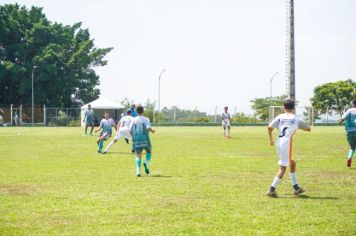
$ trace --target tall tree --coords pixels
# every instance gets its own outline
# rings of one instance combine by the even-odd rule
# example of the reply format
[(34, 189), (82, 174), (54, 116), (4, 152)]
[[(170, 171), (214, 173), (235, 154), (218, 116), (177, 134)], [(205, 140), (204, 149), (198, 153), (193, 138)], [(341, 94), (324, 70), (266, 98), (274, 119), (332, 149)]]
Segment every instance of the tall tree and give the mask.
[(259, 118), (260, 119), (264, 121), (267, 121), (269, 117), (269, 107), (272, 106), (283, 106), (283, 104), (284, 100), (288, 97), (285, 95), (282, 96), (261, 98), (256, 98), (252, 100), (251, 101), (252, 104), (251, 107)]
[(333, 111), (341, 116), (345, 109), (350, 105), (350, 101), (356, 98), (356, 83), (352, 79), (342, 81), (332, 82), (320, 85), (314, 88), (314, 95), (310, 100), (315, 110), (318, 115)]
[(93, 68), (106, 65), (107, 61), (102, 58), (113, 48), (96, 48), (88, 30), (81, 28), (81, 23), (76, 23), (71, 26), (49, 21), (46, 17), (41, 8), (35, 7), (28, 8), (15, 4), (7, 4), (0, 7), (0, 105), (17, 104), (31, 104), (31, 76), (34, 71), (34, 91), (36, 104), (45, 104), (49, 106), (70, 107), (77, 106), (97, 98), (100, 93), (98, 88), (99, 78)]

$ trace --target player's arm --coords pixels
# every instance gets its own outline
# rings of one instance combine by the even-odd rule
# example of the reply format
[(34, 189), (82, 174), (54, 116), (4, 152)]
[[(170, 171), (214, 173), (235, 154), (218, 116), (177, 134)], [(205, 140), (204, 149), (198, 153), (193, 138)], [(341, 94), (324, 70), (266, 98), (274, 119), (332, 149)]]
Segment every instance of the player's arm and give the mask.
[(273, 127), (269, 125), (267, 128), (268, 128), (268, 131), (270, 143), (271, 146), (274, 146), (274, 141), (272, 133), (274, 128)]
[(146, 129), (150, 132), (153, 133), (155, 133), (155, 130), (150, 127), (151, 128)]
[(150, 122), (148, 118), (146, 121), (146, 126), (148, 131), (152, 133), (155, 133), (155, 131), (152, 127)]
[(310, 132), (311, 130), (310, 126), (305, 121), (300, 119), (299, 122), (298, 127), (304, 131)]
[(83, 117), (83, 121), (84, 123), (87, 115), (87, 111), (85, 111), (84, 118)]
[(346, 118), (349, 114), (350, 113), (348, 109), (342, 116), (340, 120), (339, 119), (338, 123), (341, 124), (345, 121)]
[(101, 120), (99, 127), (97, 129), (96, 127), (95, 133), (99, 132), (101, 129), (102, 131), (103, 123)]

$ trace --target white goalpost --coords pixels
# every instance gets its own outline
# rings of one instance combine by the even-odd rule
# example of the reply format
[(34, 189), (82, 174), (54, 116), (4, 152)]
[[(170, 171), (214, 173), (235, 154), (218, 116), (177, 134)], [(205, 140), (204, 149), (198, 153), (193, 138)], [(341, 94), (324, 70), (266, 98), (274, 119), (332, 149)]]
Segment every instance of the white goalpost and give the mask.
[[(307, 123), (312, 126), (313, 124), (314, 126), (314, 110), (312, 106), (299, 106), (295, 107), (295, 114), (302, 118)], [(284, 107), (282, 106), (270, 106), (269, 109), (269, 122), (271, 122), (275, 117), (284, 112)]]

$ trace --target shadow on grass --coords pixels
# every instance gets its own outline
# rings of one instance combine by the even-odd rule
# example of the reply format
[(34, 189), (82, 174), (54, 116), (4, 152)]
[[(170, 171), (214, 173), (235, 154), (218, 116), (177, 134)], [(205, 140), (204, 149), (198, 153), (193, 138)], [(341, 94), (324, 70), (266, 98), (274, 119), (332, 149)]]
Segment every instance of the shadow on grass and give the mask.
[(107, 155), (110, 156), (115, 155), (121, 155), (134, 154), (131, 152), (110, 152), (103, 155)]
[(317, 196), (301, 195), (289, 195), (285, 196), (280, 196), (277, 198), (288, 198), (303, 199), (320, 200), (337, 200), (340, 198), (336, 197), (321, 197)]
[(159, 174), (156, 174), (152, 175), (146, 175), (146, 177), (161, 178), (170, 178), (173, 176), (168, 176)]

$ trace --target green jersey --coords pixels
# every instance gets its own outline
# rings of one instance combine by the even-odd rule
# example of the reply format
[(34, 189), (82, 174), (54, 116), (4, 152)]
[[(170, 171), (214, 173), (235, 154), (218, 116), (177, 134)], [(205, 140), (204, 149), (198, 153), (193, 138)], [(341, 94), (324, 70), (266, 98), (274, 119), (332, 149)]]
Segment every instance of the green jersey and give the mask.
[(342, 118), (345, 122), (345, 127), (347, 134), (356, 134), (356, 108), (349, 108), (342, 116)]
[(85, 111), (85, 115), (84, 119), (86, 123), (92, 123), (94, 118), (94, 112), (92, 109), (90, 110)]
[(143, 116), (138, 116), (134, 118), (133, 119), (130, 125), (129, 129), (132, 136), (133, 144), (135, 149), (146, 148), (151, 148), (151, 144), (148, 129), (151, 128), (151, 124), (148, 118)]

